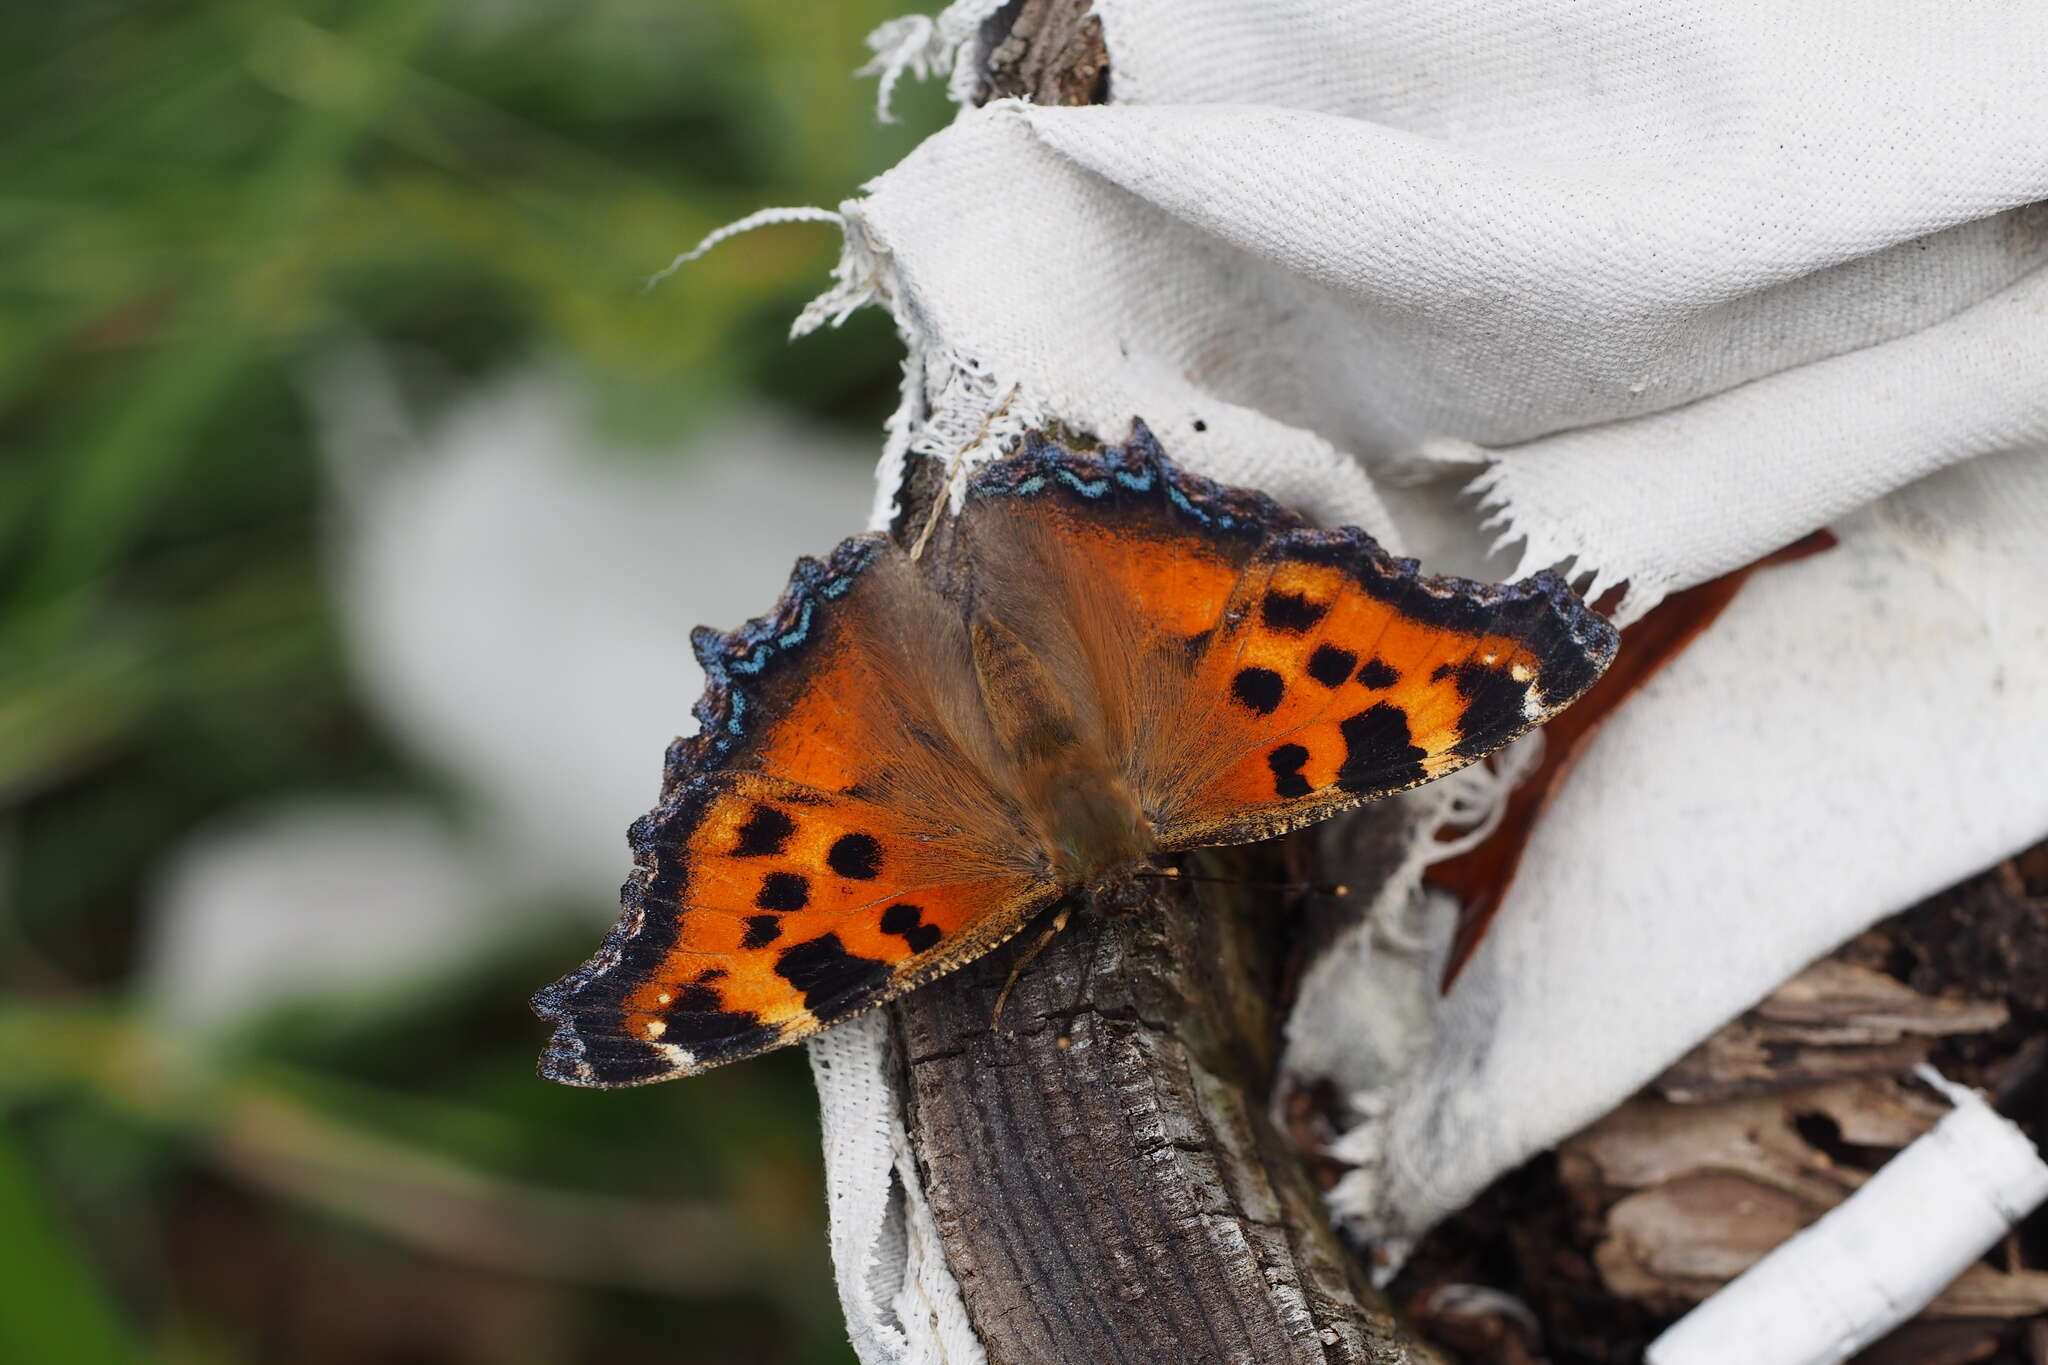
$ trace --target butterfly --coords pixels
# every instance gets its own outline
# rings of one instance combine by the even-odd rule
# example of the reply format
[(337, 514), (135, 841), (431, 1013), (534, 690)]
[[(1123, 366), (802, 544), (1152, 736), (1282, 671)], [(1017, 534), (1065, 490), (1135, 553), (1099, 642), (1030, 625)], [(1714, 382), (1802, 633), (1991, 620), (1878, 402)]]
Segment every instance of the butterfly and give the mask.
[(825, 560), (801, 559), (775, 611), (728, 634), (700, 627), (691, 638), (708, 684), (694, 711), (701, 730), (670, 746), (659, 805), (629, 830), (635, 861), (615, 927), (589, 962), (534, 996), (535, 1012), (556, 1026), (540, 1074), (567, 1084), (616, 1088), (691, 1074), (808, 1037), (991, 950), (1073, 891), (1109, 887), (1172, 852), (1266, 839), (1445, 775), (1503, 746), (1584, 694), (1614, 656), (1617, 633), (1549, 572), (1506, 586), (1424, 575), (1356, 529), (1318, 530), (1257, 491), (1226, 487), (1181, 470), (1140, 423), (1124, 445), (1077, 451), (1038, 434), (976, 471), (922, 559), (878, 532), (845, 540)]

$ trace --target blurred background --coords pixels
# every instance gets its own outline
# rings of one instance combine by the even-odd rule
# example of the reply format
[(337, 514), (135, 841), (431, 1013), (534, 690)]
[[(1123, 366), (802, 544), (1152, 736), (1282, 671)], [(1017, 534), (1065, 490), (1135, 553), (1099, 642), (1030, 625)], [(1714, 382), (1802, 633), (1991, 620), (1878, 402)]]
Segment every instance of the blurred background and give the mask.
[(661, 755), (701, 688), (686, 632), (766, 611), (794, 558), (861, 528), (902, 351), (878, 312), (791, 346), (788, 321), (827, 282), (838, 234), (806, 224), (745, 235), (646, 294), (640, 284), (707, 230), (766, 204), (836, 204), (947, 116), (935, 89), (900, 90), (896, 126), (875, 123), (861, 37), (908, 0), (78, 0), (0, 8), (0, 1362), (850, 1362), (830, 1280), (813, 1092), (797, 1051), (646, 1091), (570, 1092), (534, 1078), (543, 1032), (524, 1000), (596, 947), (628, 865), (623, 830), (656, 797)]

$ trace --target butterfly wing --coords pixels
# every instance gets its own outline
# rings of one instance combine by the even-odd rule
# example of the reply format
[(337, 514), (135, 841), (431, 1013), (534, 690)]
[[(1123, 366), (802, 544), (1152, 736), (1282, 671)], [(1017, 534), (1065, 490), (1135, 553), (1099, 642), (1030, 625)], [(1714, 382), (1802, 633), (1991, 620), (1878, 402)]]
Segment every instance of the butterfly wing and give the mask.
[(1277, 834), (1446, 775), (1500, 748), (1578, 699), (1602, 673), (1616, 650), (1617, 633), (1552, 573), (1501, 586), (1420, 575), (1412, 561), (1391, 559), (1363, 532), (1290, 529), (1271, 538), (1243, 573), (1196, 673), (1186, 725), (1208, 738), (1201, 750), (1159, 755), (1160, 838), (1166, 848), (1244, 842)]
[(1006, 566), (978, 587), (993, 609), (1054, 659), (1070, 657), (1076, 692), (1098, 696), (1105, 738), (1119, 757), (1163, 848), (1174, 849), (1266, 838), (1448, 773), (1508, 743), (1582, 694), (1612, 658), (1617, 635), (1553, 574), (1503, 586), (1424, 576), (1358, 530), (1318, 531), (1257, 493), (1221, 486), (1178, 469), (1140, 425), (1126, 446), (1081, 454), (1034, 438), (1017, 457), (988, 468), (973, 482), (961, 529), (978, 562)]
[(846, 541), (828, 562), (802, 561), (777, 611), (731, 635), (700, 631), (695, 641), (710, 684), (697, 712), (702, 730), (671, 748), (661, 805), (631, 829), (637, 867), (622, 891), (623, 914), (600, 950), (582, 968), (538, 993), (534, 1008), (557, 1027), (540, 1068), (553, 1081), (603, 1087), (639, 1084), (692, 1073), (783, 1045), (888, 999), (1004, 939), (1060, 893), (1020, 853), (1015, 814), (991, 782), (992, 742), (971, 699), (962, 623), (899, 552), (878, 536)]

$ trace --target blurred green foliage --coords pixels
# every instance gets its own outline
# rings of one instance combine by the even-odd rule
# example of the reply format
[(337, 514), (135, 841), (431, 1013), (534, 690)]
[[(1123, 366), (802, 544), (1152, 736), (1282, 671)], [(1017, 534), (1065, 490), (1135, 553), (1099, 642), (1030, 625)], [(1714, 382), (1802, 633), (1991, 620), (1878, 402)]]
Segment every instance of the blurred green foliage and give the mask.
[(876, 124), (860, 38), (905, 0), (246, 0), (83, 0), (0, 9), (0, 1025), (0, 1360), (536, 1362), (850, 1360), (829, 1285), (812, 1102), (801, 1059), (787, 1054), (680, 1086), (600, 1096), (538, 1085), (526, 992), (589, 950), (587, 924), (509, 944), (441, 991), (351, 1014), (307, 1008), (248, 1027), (222, 1055), (186, 1056), (136, 1005), (133, 980), (151, 876), (182, 838), (216, 814), (300, 791), (432, 791), (433, 783), (376, 731), (353, 693), (317, 562), (321, 483), (299, 385), (318, 355), (363, 337), (422, 358), (451, 385), (539, 355), (578, 375), (602, 424), (669, 444), (739, 399), (767, 400), (873, 436), (893, 399), (900, 348), (878, 315), (786, 349), (788, 319), (823, 284), (838, 243), (829, 228), (789, 227), (745, 236), (650, 297), (640, 283), (708, 229), (768, 203), (836, 203), (945, 117), (936, 91), (901, 92), (902, 125)]

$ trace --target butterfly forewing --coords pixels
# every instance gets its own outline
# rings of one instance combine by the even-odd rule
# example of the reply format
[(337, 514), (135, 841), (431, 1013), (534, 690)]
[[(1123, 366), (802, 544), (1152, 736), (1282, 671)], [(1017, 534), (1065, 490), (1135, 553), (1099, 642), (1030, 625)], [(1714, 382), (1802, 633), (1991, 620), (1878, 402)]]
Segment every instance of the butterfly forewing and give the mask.
[(1549, 574), (1504, 587), (1423, 577), (1411, 562), (1390, 559), (1362, 532), (1297, 530), (1276, 533), (1242, 575), (1189, 693), (1201, 715), (1186, 721), (1209, 739), (1195, 766), (1178, 765), (1160, 786), (1161, 843), (1170, 848), (1239, 842), (1270, 836), (1449, 773), (1501, 747), (1574, 700), (1597, 678), (1614, 651), (1615, 633)]
[(795, 1040), (901, 992), (919, 979), (986, 950), (1056, 894), (1018, 853), (1014, 820), (984, 770), (987, 746), (939, 667), (949, 647), (943, 616), (935, 625), (925, 590), (892, 546), (866, 539), (846, 543), (828, 564), (802, 563), (778, 612), (730, 636), (701, 632), (697, 642), (711, 685), (699, 709), (700, 733), (674, 746), (663, 803), (630, 832), (638, 866), (623, 891), (624, 913), (604, 946), (584, 967), (536, 996), (536, 1009), (558, 1026), (541, 1068), (552, 1079), (593, 1086), (631, 1085), (691, 1073)]

